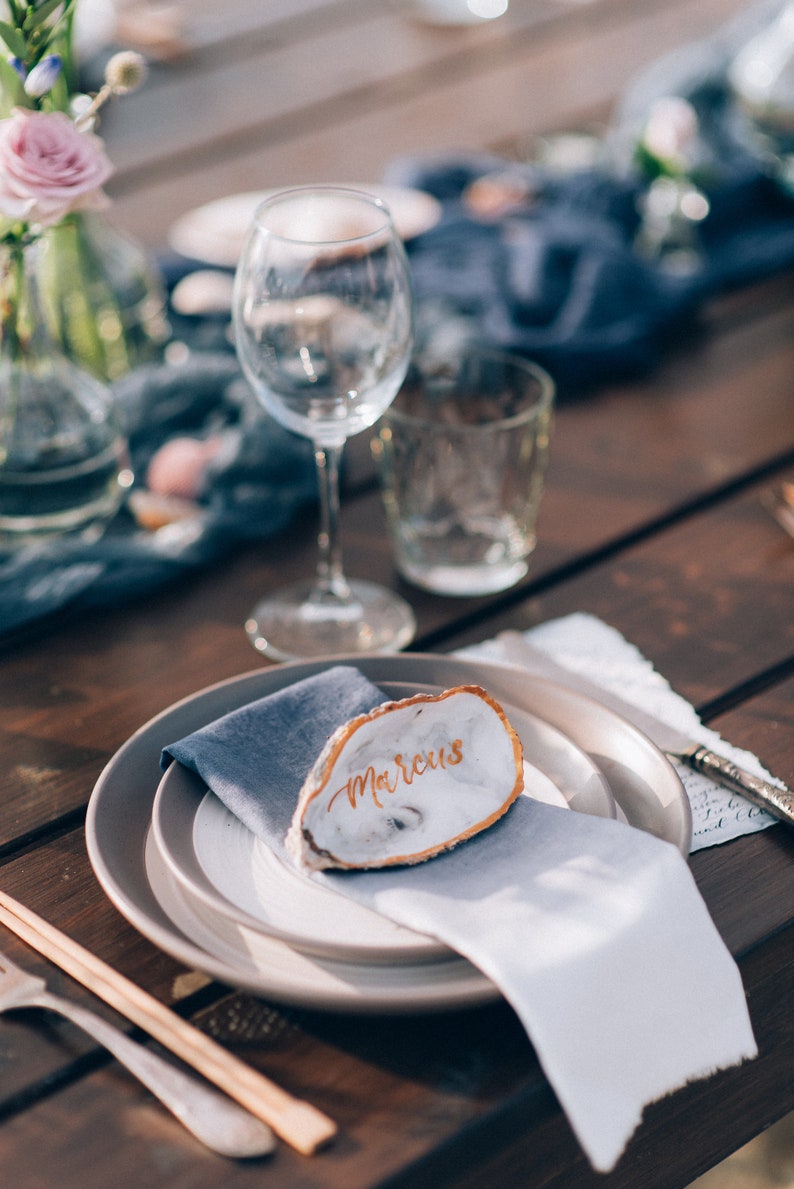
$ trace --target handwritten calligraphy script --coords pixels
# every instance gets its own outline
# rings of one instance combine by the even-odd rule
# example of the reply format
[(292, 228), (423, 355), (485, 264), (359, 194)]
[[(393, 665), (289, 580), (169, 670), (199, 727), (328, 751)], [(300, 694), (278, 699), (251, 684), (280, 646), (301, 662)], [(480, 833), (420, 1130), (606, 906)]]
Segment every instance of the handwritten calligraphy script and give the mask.
[(379, 795), (394, 794), (401, 785), (411, 786), (415, 778), (420, 778), (428, 772), (458, 765), (463, 760), (463, 741), (455, 738), (446, 748), (442, 746), (436, 751), (431, 750), (426, 753), (416, 753), (410, 761), (400, 753), (395, 755), (390, 766), (379, 773), (371, 763), (363, 773), (353, 775), (331, 797), (327, 806), (328, 813), (337, 797), (345, 795), (351, 807), (355, 809), (361, 799), (368, 795), (379, 809), (384, 807)]

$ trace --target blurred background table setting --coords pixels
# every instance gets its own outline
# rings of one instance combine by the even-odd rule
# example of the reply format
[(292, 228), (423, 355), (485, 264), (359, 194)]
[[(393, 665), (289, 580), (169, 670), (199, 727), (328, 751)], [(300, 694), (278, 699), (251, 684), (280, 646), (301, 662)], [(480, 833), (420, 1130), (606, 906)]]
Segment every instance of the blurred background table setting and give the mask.
[[(205, 1150), (68, 1026), (9, 1015), (9, 1077), (0, 1100), (10, 1173), (21, 1187), (59, 1171), (64, 1185), (109, 1183), (127, 1171), (152, 1184), (274, 1181), (289, 1186), (526, 1184), (684, 1187), (791, 1112), (794, 868), (785, 786), (792, 787), (792, 543), (786, 520), (794, 465), (791, 305), (794, 240), (792, 9), (788, 3), (513, 0), (500, 4), (329, 0), (166, 4), (77, 0), (58, 9), (8, 3), (1, 94), (0, 655), (5, 753), (1, 887), (327, 1119), (334, 1138), (310, 1159), (283, 1142), (266, 1160), (233, 1163)], [(558, 874), (572, 862), (566, 930), (599, 928), (622, 955), (547, 982), (532, 955), (503, 944), (497, 891), (467, 921), (456, 867), (482, 881), (510, 822), (425, 867), (427, 879), (363, 877), (342, 911), (331, 876), (308, 881), (180, 762), (160, 771), (162, 750), (232, 723), (244, 786), (294, 730), (317, 751), (329, 704), (292, 709), (256, 752), (258, 701), (289, 695), (342, 659), (392, 698), (478, 682), (507, 706), (542, 806), (520, 798), (516, 822), (539, 822), (534, 879), (559, 845)], [(608, 705), (609, 691), (719, 755), (762, 799), (699, 772)], [(590, 833), (624, 873), (603, 917), (577, 917)], [(91, 996), (8, 935), (1, 948), (75, 998)], [(70, 175), (48, 187), (26, 156), (36, 141), (68, 154)], [(646, 992), (677, 1043), (649, 1039), (648, 1090), (624, 1050), (655, 1032)], [(626, 976), (657, 931), (685, 962)], [(629, 886), (647, 924), (636, 938), (613, 928)], [(450, 914), (432, 895), (433, 865), (450, 874)], [(285, 608), (298, 590), (303, 637), (287, 638)], [(544, 995), (587, 1022), (582, 1039)], [(544, 675), (538, 653), (563, 665), (564, 679)], [(603, 703), (577, 688), (577, 676), (603, 689)], [(618, 862), (610, 846), (637, 837)], [(597, 1091), (582, 1084), (586, 1054)]]
[[(524, 355), (549, 370), (560, 400), (582, 398), (597, 385), (646, 374), (698, 320), (710, 297), (786, 270), (794, 256), (791, 186), (787, 176), (791, 116), (789, 14), (784, 5), (760, 4), (634, 70), (608, 110), (585, 131), (525, 132), (507, 153), (450, 150), (392, 157), (369, 185), (389, 203), (409, 254), (415, 299), (416, 353), (452, 351), (479, 342)], [(48, 232), (42, 297), (56, 303), (53, 325), (65, 353), (111, 387), (117, 413), (123, 417), (130, 454), (122, 511), (109, 534), (87, 546), (70, 534), (43, 561), (11, 545), (26, 534), (9, 530), (3, 564), (1, 623), (8, 632), (70, 604), (99, 605), (147, 590), (222, 555), (233, 543), (276, 535), (315, 499), (309, 451), (262, 416), (240, 378), (229, 330), (232, 278), (248, 226), (264, 188), (223, 196), (182, 213), (145, 243), (118, 232), (126, 212), (124, 154), (133, 153), (137, 102), (154, 97), (193, 52), (190, 36), (207, 36), (200, 15), (182, 11), (179, 54), (143, 47), (150, 75), (140, 91), (99, 111), (100, 131), (120, 144), (122, 200), (103, 213), (65, 216)], [(152, 8), (120, 5), (102, 19), (91, 10), (75, 18), (75, 56), (85, 77), (70, 84), (75, 95), (104, 69), (127, 29), (130, 12), (157, 28)], [(308, 179), (368, 186), (335, 173)], [(407, 10), (399, 18), (404, 34), (418, 18)]]

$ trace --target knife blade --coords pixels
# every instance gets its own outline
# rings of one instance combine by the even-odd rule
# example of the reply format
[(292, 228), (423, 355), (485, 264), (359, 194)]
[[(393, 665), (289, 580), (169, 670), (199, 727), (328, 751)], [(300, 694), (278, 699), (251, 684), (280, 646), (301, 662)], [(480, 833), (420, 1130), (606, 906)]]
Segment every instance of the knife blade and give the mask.
[(739, 793), (755, 804), (790, 825), (794, 824), (794, 793), (782, 782), (774, 784), (755, 775), (715, 751), (648, 712), (564, 666), (528, 642), (525, 636), (516, 631), (504, 631), (497, 638), (509, 651), (509, 655), (529, 671), (572, 689), (611, 709), (640, 730), (661, 750), (671, 758), (710, 778), (717, 783)]

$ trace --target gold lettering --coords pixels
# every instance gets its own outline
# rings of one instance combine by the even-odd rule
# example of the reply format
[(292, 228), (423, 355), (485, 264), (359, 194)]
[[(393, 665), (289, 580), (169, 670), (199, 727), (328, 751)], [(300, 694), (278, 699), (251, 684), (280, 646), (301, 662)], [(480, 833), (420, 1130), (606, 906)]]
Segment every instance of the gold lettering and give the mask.
[(401, 782), (410, 787), (414, 779), (440, 767), (445, 769), (447, 765), (455, 766), (463, 760), (463, 741), (458, 739), (452, 741), (448, 751), (442, 745), (437, 754), (432, 750), (425, 754), (416, 752), (409, 765), (401, 753), (394, 754), (393, 761), (396, 771), (392, 774), (388, 768), (377, 774), (372, 764), (362, 774), (354, 775), (332, 795), (327, 806), (328, 812), (338, 796), (344, 795), (353, 810), (368, 793), (378, 808), (383, 808), (383, 804), (378, 795), (384, 793), (395, 794)]
[(388, 771), (384, 771), (377, 777), (376, 788), (380, 791), (384, 790), (392, 795), (395, 792), (399, 782), (397, 777), (394, 781), (390, 781)]
[(394, 761), (400, 770), (400, 774), (407, 785), (412, 784), (413, 774), (408, 771), (404, 763), (402, 754), (398, 754), (394, 756)]
[(363, 798), (367, 790), (367, 785), (371, 785), (371, 793), (375, 804), (380, 808), (383, 808), (376, 795), (376, 780), (374, 768), (371, 764), (364, 774), (352, 776), (347, 783), (338, 789), (331, 798), (328, 805), (328, 812), (336, 798), (342, 794), (346, 794), (349, 803), (355, 810), (359, 798)]

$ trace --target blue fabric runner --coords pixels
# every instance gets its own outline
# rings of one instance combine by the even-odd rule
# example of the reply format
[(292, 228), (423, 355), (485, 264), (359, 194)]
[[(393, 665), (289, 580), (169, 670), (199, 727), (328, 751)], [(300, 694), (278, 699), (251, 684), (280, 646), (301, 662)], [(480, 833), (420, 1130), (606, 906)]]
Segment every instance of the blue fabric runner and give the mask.
[[(393, 161), (384, 180), (428, 191), (442, 202), (443, 220), (410, 245), (422, 343), (478, 338), (530, 356), (553, 372), (563, 397), (652, 367), (710, 296), (788, 268), (794, 261), (794, 196), (775, 182), (729, 89), (726, 72), (739, 47), (780, 10), (780, 0), (765, 0), (712, 36), (653, 63), (627, 88), (605, 138), (606, 150), (596, 166), (561, 176), (542, 162), (513, 163), (480, 153)], [(644, 259), (632, 247), (640, 222), (637, 203), (647, 184), (632, 161), (632, 150), (655, 100), (672, 95), (688, 99), (698, 116), (698, 183), (709, 199), (710, 213), (697, 228), (698, 253), (691, 270), (679, 274), (657, 260)], [(475, 216), (465, 190), (476, 179), (501, 173), (528, 190), (533, 198), (495, 220)]]
[(130, 514), (122, 510), (100, 541), (63, 540), (0, 554), (0, 639), (61, 610), (120, 605), (219, 558), (244, 540), (266, 539), (284, 530), (299, 510), (316, 499), (316, 478), (310, 444), (264, 417), (240, 372), (234, 355), (201, 351), (185, 364), (140, 368), (115, 387), (126, 416), (134, 473), (142, 481), (150, 458), (158, 447), (177, 434), (202, 437), (210, 433), (223, 437), (223, 450), (209, 472), (198, 519), (154, 533), (139, 528)]

